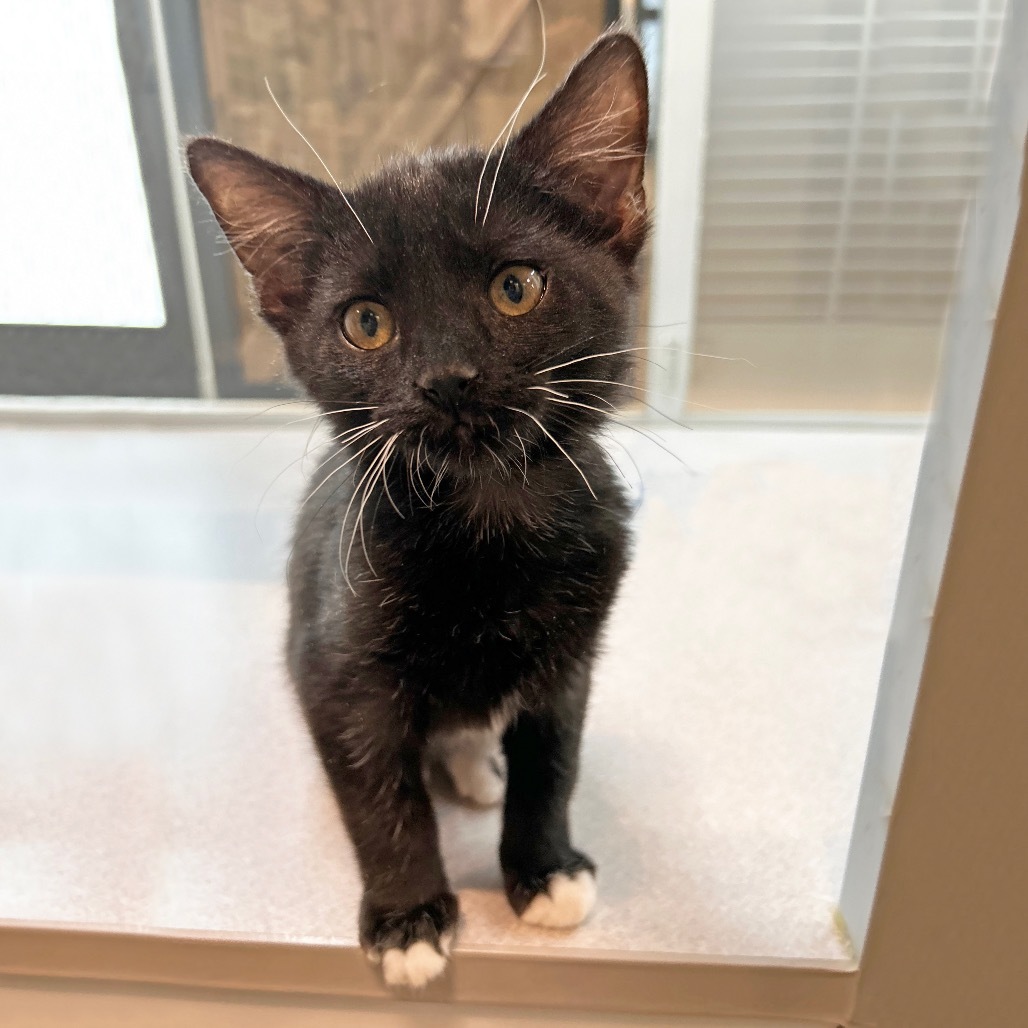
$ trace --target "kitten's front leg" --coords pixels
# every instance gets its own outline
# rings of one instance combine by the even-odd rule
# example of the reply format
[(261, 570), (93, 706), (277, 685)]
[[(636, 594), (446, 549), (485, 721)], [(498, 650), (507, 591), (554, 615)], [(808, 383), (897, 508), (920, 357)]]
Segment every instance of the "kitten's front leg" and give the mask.
[(591, 859), (572, 847), (569, 834), (568, 808), (577, 773), (579, 747), (589, 686), (589, 671), (582, 667), (545, 697), (543, 703), (521, 712), (505, 732), (503, 743), (508, 765), (508, 779), (500, 857), (508, 899), (515, 912), (527, 923), (554, 928), (571, 928), (585, 919), (595, 903), (595, 866)]
[(364, 886), (359, 925), (361, 944), (371, 962), (381, 963), (384, 979), (389, 986), (419, 988), (443, 972), (458, 920), (458, 900), (451, 890), (442, 865), (434, 813), (422, 779), (422, 745), (398, 705), (396, 683), (388, 680), (369, 685), (365, 668), (361, 686), (331, 691), (330, 697), (307, 705), (309, 722), (356, 851)]

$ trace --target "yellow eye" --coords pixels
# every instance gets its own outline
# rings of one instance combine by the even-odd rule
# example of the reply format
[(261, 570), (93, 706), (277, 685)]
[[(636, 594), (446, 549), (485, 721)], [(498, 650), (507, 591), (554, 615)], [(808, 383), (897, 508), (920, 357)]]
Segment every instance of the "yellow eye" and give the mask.
[(511, 316), (519, 316), (527, 313), (536, 307), (542, 297), (545, 287), (545, 281), (539, 271), (531, 266), (517, 265), (504, 268), (492, 279), (489, 289), (490, 300), (501, 313)]
[(392, 315), (386, 307), (373, 301), (361, 300), (350, 305), (344, 313), (341, 326), (343, 335), (352, 345), (365, 350), (373, 350), (381, 347), (391, 340), (395, 332), (395, 323)]

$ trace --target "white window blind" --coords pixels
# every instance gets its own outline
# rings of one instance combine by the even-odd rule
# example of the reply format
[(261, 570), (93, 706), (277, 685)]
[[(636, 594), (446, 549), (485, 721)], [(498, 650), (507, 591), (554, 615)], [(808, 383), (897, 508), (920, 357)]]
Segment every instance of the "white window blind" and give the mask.
[[(803, 339), (810, 339), (826, 382), (831, 376), (831, 345), (860, 348), (863, 331), (887, 351), (890, 330), (902, 351), (937, 347), (952, 287), (965, 212), (981, 170), (990, 86), (1006, 0), (717, 0), (714, 5), (708, 132), (696, 323), (697, 350), (744, 355), (759, 326), (769, 341), (786, 338), (791, 360), (803, 361)], [(935, 365), (928, 360), (919, 374), (928, 375)]]

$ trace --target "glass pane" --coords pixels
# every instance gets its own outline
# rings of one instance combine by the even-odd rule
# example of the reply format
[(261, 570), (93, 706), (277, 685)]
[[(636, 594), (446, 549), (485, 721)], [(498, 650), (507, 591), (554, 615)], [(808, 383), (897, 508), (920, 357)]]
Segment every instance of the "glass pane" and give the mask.
[(27, 4), (5, 4), (0, 21), (0, 122), (4, 127), (5, 158), (0, 167), (0, 194), (4, 195), (3, 246), (0, 250), (0, 324), (158, 328), (166, 324), (165, 310), (118, 41), (113, 3), (70, 0), (35, 0)]
[[(660, 955), (669, 975), (696, 956), (849, 968), (852, 952), (837, 919), (840, 886), (948, 313), (965, 258), (964, 217), (996, 142), (987, 102), (1005, 13), (1001, 0), (640, 0), (623, 4), (638, 15), (652, 75), (653, 250), (642, 258), (639, 346), (652, 341), (639, 373), (688, 426), (611, 413), (610, 446), (632, 502), (633, 554), (596, 667), (574, 809), (576, 831), (602, 867), (597, 914), (573, 933), (552, 934), (520, 924), (505, 900), (496, 849), (499, 815), (439, 803), (445, 859), (468, 915), (463, 944), (510, 948), (523, 945), (620, 960), (625, 950)], [(355, 483), (366, 492), (334, 523), (327, 567), (348, 565), (398, 506), (369, 474), (390, 468), (392, 439), (334, 435), (355, 452), (318, 493), (316, 442), (330, 443), (322, 419), (299, 401), (256, 402), (244, 418), (228, 403), (185, 432), (180, 423), (18, 426), (0, 451), (0, 624), (14, 623), (13, 645), (0, 648), (0, 687), (13, 714), (0, 753), (0, 785), (13, 828), (0, 843), (0, 917), (313, 940), (353, 948), (360, 883), (283, 663), (290, 533), (298, 506), (310, 512)], [(214, 132), (323, 178), (322, 165), (284, 120), (264, 82), (345, 185), (401, 149), (493, 140), (535, 73), (541, 37), (532, 0), (309, 0), (198, 0)], [(547, 77), (521, 112), (527, 119), (596, 36), (611, 5), (597, 0), (547, 0)], [(255, 315), (242, 274), (236, 277), (239, 331), (226, 331), (252, 396), (289, 387), (278, 341)], [(410, 432), (396, 499), (418, 505), (415, 467), (431, 503), (447, 465), (426, 463)], [(676, 293), (696, 292), (695, 317), (677, 323), (673, 349), (658, 335), (660, 273), (668, 269)], [(561, 387), (593, 386), (558, 359), (535, 388), (556, 432)], [(505, 436), (497, 459), (497, 489), (528, 487), (529, 451)], [(988, 256), (987, 294), (1005, 265), (1003, 227), (991, 223), (971, 252)], [(987, 351), (988, 314), (975, 297), (960, 344), (976, 358)], [(110, 139), (77, 137), (77, 161), (108, 169)], [(696, 243), (683, 259), (662, 264), (657, 240), (678, 235)], [(102, 850), (130, 869), (116, 880), (96, 854), (96, 826), (114, 825)], [(698, 88), (661, 89), (683, 67)], [(937, 492), (954, 493), (959, 473), (934, 475)], [(236, 267), (223, 240), (219, 260)]]
[(694, 350), (732, 361), (699, 358), (692, 363), (686, 399), (688, 413), (775, 411), (925, 414), (931, 403), (945, 318), (952, 292), (965, 215), (983, 166), (990, 88), (1005, 0), (791, 0), (770, 4), (746, 0), (718, 0), (714, 5), (707, 148), (704, 180)]

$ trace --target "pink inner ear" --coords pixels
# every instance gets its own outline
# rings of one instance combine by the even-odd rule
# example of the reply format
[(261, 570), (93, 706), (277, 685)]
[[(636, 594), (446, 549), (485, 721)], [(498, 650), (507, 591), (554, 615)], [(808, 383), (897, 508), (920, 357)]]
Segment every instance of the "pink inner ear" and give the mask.
[(646, 218), (643, 178), (648, 120), (648, 105), (645, 67), (637, 43), (627, 35), (603, 37), (581, 60), (532, 122), (525, 128), (514, 143), (515, 153), (542, 173), (563, 194), (607, 224), (613, 236), (631, 249), (638, 249), (645, 234)]
[(316, 202), (310, 182), (300, 175), (219, 140), (199, 139), (190, 144), (188, 151), (190, 170), (242, 265), (252, 277), (262, 314), (276, 327), (283, 327), (304, 293), (304, 252), (316, 239), (313, 223), (313, 212)]

